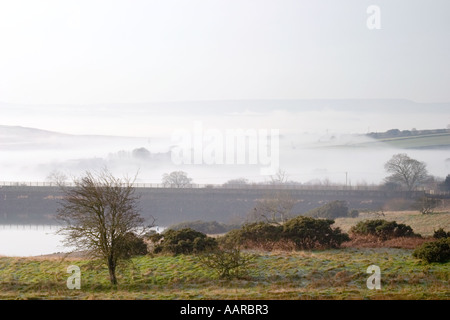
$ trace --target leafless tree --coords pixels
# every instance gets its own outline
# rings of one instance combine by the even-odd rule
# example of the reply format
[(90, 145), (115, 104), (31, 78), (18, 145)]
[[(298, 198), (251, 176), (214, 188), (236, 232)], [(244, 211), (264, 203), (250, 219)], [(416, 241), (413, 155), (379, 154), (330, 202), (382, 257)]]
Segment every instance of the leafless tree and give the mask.
[(406, 154), (395, 154), (385, 165), (385, 170), (392, 175), (386, 178), (386, 182), (398, 183), (405, 186), (408, 191), (414, 190), (419, 184), (423, 182), (428, 178), (428, 174), (425, 163), (411, 158)]
[(273, 175), (271, 177), (271, 184), (283, 184), (288, 182), (288, 176), (285, 170), (282, 170), (280, 167), (277, 172)]
[(48, 175), (46, 178), (47, 181), (58, 186), (64, 185), (66, 182), (68, 178), (66, 174), (64, 172), (57, 170), (52, 170)]
[(134, 180), (116, 178), (105, 169), (96, 175), (88, 172), (82, 177), (74, 180), (74, 187), (62, 187), (64, 197), (57, 211), (57, 219), (64, 224), (59, 232), (65, 236), (65, 244), (78, 250), (86, 252), (90, 257), (103, 260), (107, 265), (111, 284), (117, 285), (116, 269), (120, 261), (129, 258), (130, 246), (130, 234), (142, 234), (148, 229), (144, 225), (144, 220), (140, 215), (138, 207), (138, 198), (135, 194), (133, 184)]
[(192, 179), (188, 177), (186, 172), (182, 171), (175, 171), (168, 174), (164, 174), (163, 177), (162, 181), (164, 186), (166, 187), (179, 188), (183, 188), (190, 187), (192, 182)]

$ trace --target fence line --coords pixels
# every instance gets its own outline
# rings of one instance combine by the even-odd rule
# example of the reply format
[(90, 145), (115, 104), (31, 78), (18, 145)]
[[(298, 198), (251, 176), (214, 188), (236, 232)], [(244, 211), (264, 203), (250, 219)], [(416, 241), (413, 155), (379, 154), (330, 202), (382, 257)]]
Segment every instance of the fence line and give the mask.
[[(379, 186), (358, 186), (332, 185), (307, 185), (283, 183), (284, 184), (275, 184), (271, 183), (263, 184), (258, 183), (240, 184), (194, 184), (196, 183), (179, 186), (173, 184), (151, 183), (133, 183), (133, 186), (137, 188), (192, 188), (196, 189), (209, 188), (232, 189), (288, 189), (311, 190), (374, 190), (372, 191), (380, 190)], [(59, 185), (54, 182), (32, 181), (0, 181), (0, 186), (17, 186), (40, 187), (56, 187)], [(64, 182), (64, 186), (75, 186), (74, 182)]]
[(21, 224), (16, 222), (14, 223), (8, 223), (0, 224), (0, 229), (3, 230), (43, 230), (41, 231), (50, 230), (58, 230), (59, 226), (55, 225), (47, 224), (30, 224), (32, 223)]
[[(202, 189), (225, 189), (266, 190), (303, 190), (338, 191), (383, 191), (390, 192), (377, 185), (359, 185), (355, 186), (335, 185), (316, 185), (286, 184), (203, 184), (190, 184), (182, 186), (169, 185), (158, 183), (134, 183), (133, 186), (137, 188), (163, 188), (170, 189), (179, 188)], [(0, 181), (0, 187), (6, 186), (11, 187), (19, 187), (23, 186), (28, 187), (58, 187), (58, 184), (54, 182), (30, 181)], [(424, 192), (431, 195), (444, 196), (450, 196), (450, 192), (422, 188), (414, 191)], [(74, 182), (65, 182), (63, 186), (75, 186)]]

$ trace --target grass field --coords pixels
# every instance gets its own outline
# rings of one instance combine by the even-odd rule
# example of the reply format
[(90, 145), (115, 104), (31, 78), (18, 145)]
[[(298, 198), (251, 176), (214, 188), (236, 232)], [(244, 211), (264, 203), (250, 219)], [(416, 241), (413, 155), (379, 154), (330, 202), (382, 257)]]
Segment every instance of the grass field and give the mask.
[[(210, 299), (450, 299), (450, 263), (427, 265), (411, 257), (411, 250), (386, 248), (370, 249), (347, 249), (305, 252), (259, 252), (254, 265), (244, 279), (226, 280), (219, 280), (214, 272), (203, 267), (193, 255), (142, 257), (135, 258), (119, 272), (119, 284), (116, 289), (110, 286), (106, 269), (93, 267), (88, 261), (82, 260), (61, 261), (54, 259), (22, 258), (0, 258), (0, 299)], [(381, 270), (382, 290), (369, 290), (365, 284), (370, 275), (366, 273), (367, 267), (373, 264), (378, 265)], [(69, 275), (66, 271), (67, 267), (74, 264), (81, 268), (81, 289), (67, 290), (66, 282)]]
[(394, 221), (408, 225), (417, 233), (423, 236), (432, 236), (435, 230), (442, 228), (445, 230), (450, 230), (450, 212), (447, 210), (440, 212), (424, 215), (417, 211), (390, 211), (384, 212), (384, 216), (375, 214), (376, 213), (361, 212), (358, 218), (336, 218), (334, 226), (340, 227), (343, 231), (348, 232), (351, 227), (360, 221), (371, 219), (382, 219), (390, 221)]
[[(203, 266), (195, 255), (161, 255), (136, 257), (119, 270), (118, 275), (119, 286), (113, 287), (109, 284), (107, 268), (78, 257), (62, 260), (56, 257), (34, 257), (24, 258), (0, 257), (0, 299), (187, 299), (191, 300), (210, 299), (228, 300), (297, 299), (435, 299), (446, 300), (450, 299), (450, 262), (442, 264), (435, 263), (427, 264), (411, 256), (414, 249), (385, 247), (375, 248), (344, 246), (340, 249), (317, 251), (255, 251), (256, 259), (244, 278), (229, 280), (221, 280), (214, 271)], [(450, 212), (423, 216), (414, 212), (387, 212), (383, 218), (411, 225), (415, 232), (428, 236), (439, 226), (450, 230)], [(365, 272), (370, 265), (378, 265), (381, 271), (381, 290), (368, 290), (366, 283), (370, 274)], [(69, 275), (66, 268), (71, 265), (78, 265), (81, 271), (81, 289), (68, 290), (66, 283)], [(356, 218), (339, 218), (335, 224), (346, 230), (359, 221), (372, 216), (368, 213)]]

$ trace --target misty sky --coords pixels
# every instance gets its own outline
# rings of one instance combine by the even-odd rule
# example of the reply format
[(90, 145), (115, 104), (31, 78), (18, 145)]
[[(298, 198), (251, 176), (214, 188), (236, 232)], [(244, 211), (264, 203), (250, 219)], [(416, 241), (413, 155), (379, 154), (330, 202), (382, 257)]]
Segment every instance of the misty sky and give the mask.
[[(450, 56), (450, 0), (402, 0), (391, 1), (333, 0), (201, 0), (121, 1), (106, 0), (46, 1), (0, 0), (0, 101), (10, 103), (47, 104), (81, 104), (244, 99), (407, 99), (419, 102), (450, 102), (450, 65), (447, 60)], [(369, 30), (366, 25), (368, 6), (374, 4), (381, 8), (381, 30)]]
[[(53, 0), (0, 0), (0, 167), (5, 168), (0, 180), (43, 180), (53, 168), (76, 172), (121, 151), (145, 146), (153, 152), (167, 151), (174, 141), (167, 141), (177, 129), (192, 130), (194, 123), (201, 122), (205, 129), (277, 129), (284, 138), (280, 150), (281, 165), (293, 178), (303, 182), (316, 178), (342, 181), (348, 171), (351, 181), (379, 182), (384, 176), (383, 164), (398, 150), (324, 153), (304, 150), (302, 144), (330, 139), (336, 133), (348, 134), (384, 131), (395, 128), (403, 130), (446, 128), (450, 123), (450, 17), (450, 1), (446, 0), (191, 0)], [(207, 172), (189, 166), (187, 170), (198, 183), (221, 182), (241, 176), (252, 178), (246, 167), (216, 169)], [(448, 151), (417, 151), (413, 156), (428, 163), (432, 174), (443, 177), (448, 171)], [(58, 137), (2, 126), (21, 126), (73, 134), (88, 134), (139, 137), (135, 140), (94, 140), (88, 138)], [(158, 182), (169, 167), (154, 168), (150, 166), (141, 170), (142, 180)], [(373, 13), (366, 12), (370, 5), (379, 6), (381, 29), (370, 30), (366, 23)], [(118, 166), (117, 173), (136, 172), (136, 163)], [(347, 138), (336, 135), (341, 143)], [(256, 178), (265, 179), (257, 171)]]

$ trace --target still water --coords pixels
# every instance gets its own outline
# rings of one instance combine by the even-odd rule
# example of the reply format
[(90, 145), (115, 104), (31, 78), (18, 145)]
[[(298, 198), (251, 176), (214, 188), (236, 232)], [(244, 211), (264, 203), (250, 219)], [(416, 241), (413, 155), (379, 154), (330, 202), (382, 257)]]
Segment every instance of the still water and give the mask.
[[(67, 252), (71, 250), (71, 248), (64, 247), (62, 242), (65, 238), (61, 235), (56, 234), (58, 228), (57, 226), (41, 225), (0, 225), (0, 256), (36, 256), (50, 254), (60, 252)], [(159, 232), (163, 231), (164, 227), (155, 227), (154, 229)]]
[(7, 256), (32, 256), (70, 251), (70, 249), (66, 248), (62, 245), (63, 236), (55, 234), (59, 227), (54, 226), (30, 225), (0, 225), (0, 255)]

